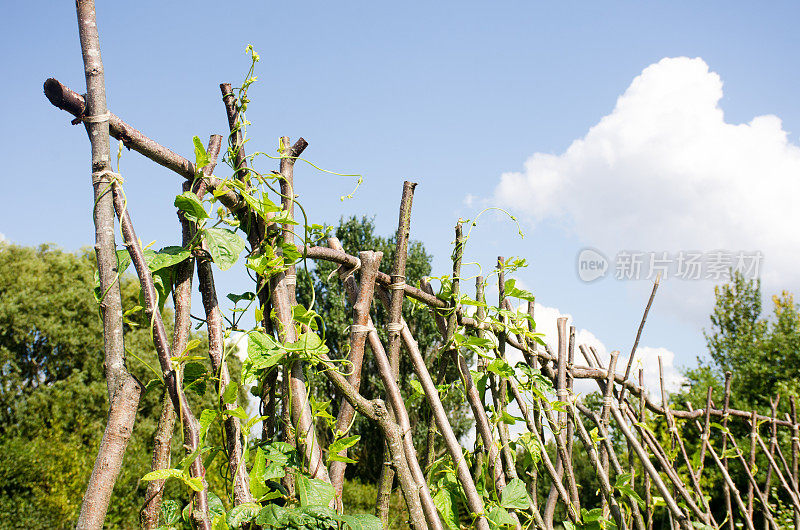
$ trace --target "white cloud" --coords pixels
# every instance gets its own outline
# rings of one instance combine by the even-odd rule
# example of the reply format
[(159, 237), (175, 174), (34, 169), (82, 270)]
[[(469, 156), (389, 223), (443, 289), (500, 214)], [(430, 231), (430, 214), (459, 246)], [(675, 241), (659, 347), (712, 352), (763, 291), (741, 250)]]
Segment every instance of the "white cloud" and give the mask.
[[(630, 377), (638, 384), (638, 369), (643, 369), (644, 386), (653, 400), (660, 404), (660, 386), (658, 364), (658, 358), (661, 357), (664, 371), (665, 389), (669, 392), (678, 391), (684, 379), (674, 362), (675, 358), (674, 352), (662, 347), (639, 346), (636, 351)], [(544, 334), (543, 339), (556, 354), (558, 345), (557, 318), (568, 317), (567, 326), (573, 325), (572, 316), (557, 309), (536, 303), (534, 308), (537, 331)], [(587, 329), (576, 327), (575, 354), (575, 364), (579, 366), (588, 366), (579, 348), (580, 344), (595, 348), (603, 366), (607, 366), (610, 356), (610, 352), (603, 342)], [(597, 382), (591, 379), (575, 379), (574, 384), (574, 393), (584, 396), (599, 389)], [(507, 348), (506, 355), (507, 360), (512, 366), (523, 359), (521, 352), (512, 348)], [(621, 353), (618, 358), (616, 372), (621, 375), (625, 372), (628, 356), (628, 351)], [(519, 422), (511, 426), (511, 432), (516, 435), (526, 432), (525, 423)], [(469, 448), (474, 441), (474, 427), (465, 437), (465, 443)], [(508, 410), (512, 415), (521, 416), (517, 403), (511, 403)]]
[[(618, 99), (614, 109), (560, 155), (536, 153), (525, 162), (524, 171), (503, 174), (496, 188), (494, 200), (519, 211), (535, 222), (553, 219), (574, 232), (579, 239), (610, 254), (611, 260), (619, 250), (664, 251), (729, 249), (733, 251), (760, 250), (764, 255), (762, 274), (766, 292), (800, 287), (800, 269), (796, 267), (794, 253), (800, 246), (800, 208), (796, 208), (796, 198), (800, 193), (800, 146), (790, 141), (780, 119), (773, 115), (758, 116), (744, 124), (727, 123), (718, 104), (723, 95), (722, 80), (701, 58), (666, 58), (644, 70)], [(712, 289), (700, 289), (692, 282), (670, 282), (675, 308), (681, 298), (685, 312), (687, 300), (698, 316), (709, 313)]]
[(0, 243), (7, 242), (8, 240), (6, 236), (2, 233), (0, 231)]
[[(675, 353), (663, 347), (640, 346), (636, 350), (630, 378), (638, 383), (638, 369), (642, 368), (644, 372), (644, 384), (652, 396), (660, 396), (658, 365), (658, 357), (661, 356), (664, 369), (665, 386), (668, 392), (678, 390), (684, 379), (674, 363)], [(538, 332), (544, 333), (544, 340), (553, 352), (557, 352), (558, 339), (557, 330), (557, 318), (562, 317), (568, 317), (567, 326), (573, 325), (573, 320), (571, 315), (563, 313), (556, 308), (549, 307), (536, 303), (535, 308), (535, 317)], [(586, 366), (586, 362), (579, 350), (581, 344), (595, 348), (604, 366), (608, 365), (610, 351), (603, 342), (590, 331), (583, 328), (576, 328), (575, 353), (575, 364)], [(585, 394), (599, 390), (596, 382), (592, 380), (575, 380), (575, 392)], [(622, 351), (617, 362), (617, 373), (624, 374), (629, 351)], [(509, 359), (514, 363), (521, 360), (521, 355), (514, 349), (513, 354), (509, 351)]]

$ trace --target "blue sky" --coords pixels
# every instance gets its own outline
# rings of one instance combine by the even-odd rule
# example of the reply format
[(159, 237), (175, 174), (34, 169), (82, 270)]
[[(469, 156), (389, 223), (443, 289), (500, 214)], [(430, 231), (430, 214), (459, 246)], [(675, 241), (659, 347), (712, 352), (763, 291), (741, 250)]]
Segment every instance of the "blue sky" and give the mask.
[[(771, 240), (783, 235), (734, 229), (742, 218), (756, 227), (793, 224), (793, 205), (779, 201), (794, 189), (797, 133), (800, 127), (797, 8), (796, 3), (694, 2), (402, 2), (311, 2), (299, 3), (98, 2), (98, 17), (110, 109), (157, 141), (188, 157), (192, 138), (227, 131), (218, 83), (239, 83), (249, 65), (243, 49), (251, 42), (261, 55), (249, 113), (251, 146), (271, 152), (281, 135), (308, 139), (307, 158), (330, 170), (363, 174), (366, 180), (353, 201), (337, 200), (351, 189), (353, 181), (298, 167), (297, 190), (314, 220), (335, 223), (342, 214), (372, 215), (381, 234), (394, 230), (403, 179), (418, 181), (411, 232), (435, 255), (435, 274), (447, 273), (454, 221), (489, 205), (507, 205), (521, 220), (526, 237), (520, 240), (512, 223), (490, 214), (479, 224), (467, 253), (488, 271), (498, 255), (527, 257), (531, 267), (517, 276), (551, 312), (568, 313), (608, 349), (629, 351), (651, 284), (605, 278), (589, 285), (577, 279), (575, 259), (582, 247), (596, 247), (611, 258), (620, 250), (664, 251), (729, 249), (763, 251), (766, 294), (800, 287), (791, 265), (792, 237), (784, 247)], [(15, 243), (30, 245), (48, 241), (72, 250), (92, 243), (89, 148), (85, 133), (43, 98), (41, 84), (51, 75), (81, 93), (85, 89), (73, 3), (8, 2), (0, 36), (7, 93), (0, 138), (6, 165), (4, 209), (0, 209), (0, 232)], [(645, 330), (643, 346), (673, 351), (675, 365), (688, 366), (705, 350), (701, 330), (707, 325), (713, 282), (664, 281)], [(167, 245), (179, 238), (172, 205), (182, 179), (129, 151), (122, 159), (126, 190), (141, 239)], [(651, 134), (657, 146), (653, 152), (620, 139), (629, 132), (634, 137)], [(695, 140), (694, 116), (707, 116), (708, 132)], [(598, 169), (592, 148), (611, 150)], [(615, 112), (618, 99), (627, 93), (632, 104)], [(548, 168), (556, 172), (548, 189), (541, 179)], [(640, 116), (650, 108), (662, 109), (649, 121)], [(223, 286), (237, 290), (246, 283), (229, 279)], [(757, 168), (751, 175), (726, 176), (744, 168)], [(671, 123), (672, 109), (690, 123)], [(704, 209), (703, 197), (716, 198), (714, 208)], [(699, 62), (661, 60), (680, 57), (701, 58)], [(537, 153), (551, 161), (525, 163)], [(586, 137), (584, 152), (570, 145)], [(686, 164), (678, 168), (668, 162), (677, 157)], [(675, 86), (664, 98), (658, 87)], [(750, 127), (754, 116), (771, 117)], [(714, 73), (722, 82), (717, 97)], [(607, 116), (606, 125), (589, 133)]]

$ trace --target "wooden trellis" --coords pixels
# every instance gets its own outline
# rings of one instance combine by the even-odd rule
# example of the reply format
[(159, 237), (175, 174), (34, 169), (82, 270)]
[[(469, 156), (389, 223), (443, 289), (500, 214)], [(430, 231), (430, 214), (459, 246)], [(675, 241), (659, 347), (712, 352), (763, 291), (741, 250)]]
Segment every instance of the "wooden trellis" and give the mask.
[[(794, 527), (800, 528), (800, 493), (798, 489), (798, 424), (793, 399), (790, 417), (778, 418), (776, 397), (768, 414), (729, 408), (730, 374), (726, 377), (723, 404), (713, 404), (710, 387), (704, 409), (672, 409), (668, 402), (662, 379), (660, 404), (651, 400), (643, 385), (641, 369), (638, 383), (631, 379), (631, 362), (620, 375), (615, 351), (606, 366), (593, 348), (575, 342), (575, 332), (562, 317), (558, 321), (557, 352), (549, 351), (533, 332), (533, 301), (528, 301), (527, 312), (515, 312), (504, 290), (504, 263), (498, 260), (499, 296), (494, 319), (487, 317), (482, 278), (477, 280), (477, 311), (471, 315), (462, 308), (461, 262), (465, 237), (458, 222), (449, 296), (439, 298), (425, 281), (419, 288), (404, 282), (415, 183), (403, 183), (395, 255), (391, 275), (378, 271), (383, 254), (365, 248), (358, 256), (346, 254), (335, 237), (325, 246), (295, 244), (289, 221), (294, 218), (294, 164), (308, 145), (302, 138), (293, 144), (285, 137), (278, 170), (282, 211), (263, 216), (247, 197), (250, 171), (238, 123), (240, 104), (230, 84), (221, 85), (234, 159), (234, 177), (228, 181), (212, 175), (224, 139), (212, 134), (205, 150), (208, 161), (202, 168), (158, 143), (107, 110), (93, 2), (80, 0), (77, 8), (86, 71), (86, 97), (49, 78), (43, 88), (50, 102), (84, 124), (91, 140), (97, 252), (101, 283), (110, 410), (108, 424), (83, 504), (79, 528), (100, 528), (134, 423), (141, 387), (124, 366), (114, 222), (115, 213), (128, 251), (139, 278), (167, 391), (153, 455), (153, 471), (167, 467), (170, 438), (177, 415), (183, 428), (195, 489), (191, 521), (199, 528), (212, 528), (203, 465), (198, 456), (204, 429), (184, 396), (180, 369), (170, 360), (187, 347), (192, 285), (195, 267), (206, 317), (210, 362), (221, 396), (231, 381), (224, 359), (223, 326), (207, 242), (196, 246), (197, 227), (185, 213), (181, 213), (182, 245), (193, 252), (176, 265), (173, 295), (175, 306), (175, 336), (168, 337), (161, 319), (153, 276), (133, 227), (134, 206), (126, 203), (120, 181), (110, 164), (109, 136), (184, 178), (182, 192), (215, 197), (238, 221), (252, 254), (270, 245), (291, 243), (304, 259), (335, 262), (352, 310), (348, 374), (338, 371), (325, 353), (319, 354), (323, 373), (343, 397), (335, 426), (343, 433), (358, 413), (379, 424), (388, 453), (381, 483), (390, 487), (396, 473), (413, 529), (442, 528), (451, 524), (435, 500), (427, 476), (435, 437), (442, 439), (468, 513), (460, 522), (485, 530), (498, 525), (485, 494), (489, 489), (513, 527), (553, 528), (559, 505), (574, 526), (590, 525), (587, 508), (581, 509), (574, 460), (588, 459), (600, 488), (603, 514), (619, 528), (653, 529), (654, 497), (661, 497), (673, 528), (754, 526), (756, 520), (776, 529), (777, 501), (788, 502), (794, 512)], [(340, 510), (346, 458), (326, 463), (308, 400), (302, 360), (293, 359), (264, 376), (261, 408), (265, 416), (260, 440), (269, 441), (281, 430), (284, 441), (296, 447), (309, 478), (332, 484), (336, 495), (332, 504)], [(428, 306), (442, 335), (442, 360), (458, 367), (462, 389), (477, 428), (475, 450), (462, 448), (449, 421), (434, 378), (400, 310), (406, 297)], [(296, 320), (296, 273), (292, 262), (275, 274), (261, 274), (255, 279), (264, 335), (284, 346), (314, 335), (313, 328)], [(234, 506), (259, 506), (247, 471), (253, 464), (239, 418), (231, 413), (223, 421)], [(400, 355), (408, 355), (432, 414), (428, 448), (414, 447), (408, 411), (397, 381)], [(491, 359), (479, 358), (477, 373), (487, 381), (485, 389), (479, 388), (462, 352), (464, 336), (491, 339), (483, 352), (504, 362), (508, 347), (520, 351), (527, 369), (509, 372), (492, 371)], [(541, 461), (520, 472), (506, 423), (498, 420), (513, 402), (519, 407), (532, 444), (539, 448)], [(369, 399), (359, 393), (361, 365), (368, 349), (375, 358), (386, 393), (381, 399)], [(707, 500), (714, 483), (704, 479), (711, 467), (723, 476), (726, 519), (715, 518)], [(142, 516), (143, 527), (156, 528), (164, 481), (152, 481)], [(576, 379), (594, 379), (603, 400), (594, 410), (572, 393)], [(369, 314), (374, 301), (388, 310), (387, 343), (383, 343)], [(527, 502), (503, 503), (503, 492), (524, 483)], [(700, 457), (693, 460), (686, 447), (685, 432), (700, 434)], [(648, 414), (664, 422), (670, 445), (647, 427)], [(730, 432), (734, 421), (750, 427), (747, 445)], [(382, 488), (376, 509), (386, 522), (389, 489)], [(656, 282), (630, 354), (632, 360), (657, 286)], [(282, 481), (289, 498), (295, 495), (293, 475), (287, 474)], [(748, 482), (737, 485), (729, 473), (735, 468), (744, 472)], [(236, 400), (224, 399), (222, 409), (236, 411)], [(754, 468), (759, 454), (769, 462), (763, 470)], [(490, 486), (479, 484), (486, 462)], [(548, 495), (540, 496), (538, 483), (550, 483)], [(555, 445), (555, 457), (543, 449), (549, 440)], [(624, 450), (612, 440), (614, 433), (623, 440)], [(575, 361), (576, 348), (586, 364)]]

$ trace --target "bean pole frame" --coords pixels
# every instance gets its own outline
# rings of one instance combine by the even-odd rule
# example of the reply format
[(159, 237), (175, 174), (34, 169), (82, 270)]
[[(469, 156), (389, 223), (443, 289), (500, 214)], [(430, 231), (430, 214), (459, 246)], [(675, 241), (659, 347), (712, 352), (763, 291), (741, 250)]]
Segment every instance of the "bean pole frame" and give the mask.
[[(452, 276), (445, 277), (438, 297), (426, 281), (418, 287), (407, 284), (405, 270), (415, 183), (403, 183), (394, 261), (389, 275), (378, 270), (383, 254), (365, 248), (356, 256), (345, 253), (335, 237), (321, 247), (296, 234), (294, 165), (309, 144), (302, 138), (293, 144), (281, 136), (277, 178), (281, 206), (268, 212), (254, 199), (252, 159), (245, 154), (242, 112), (246, 107), (246, 91), (237, 93), (228, 82), (219, 85), (229, 126), (228, 151), (235, 172), (228, 180), (213, 175), (224, 137), (212, 134), (207, 146), (197, 146), (195, 163), (175, 153), (108, 111), (93, 0), (77, 0), (77, 14), (87, 89), (83, 96), (51, 78), (43, 84), (47, 100), (83, 123), (90, 140), (96, 252), (100, 283), (105, 353), (104, 365), (110, 405), (108, 420), (82, 506), (77, 528), (101, 529), (145, 387), (126, 369), (115, 218), (140, 283), (166, 392), (155, 440), (151, 474), (140, 522), (144, 528), (158, 528), (164, 481), (170, 473), (169, 443), (176, 421), (181, 425), (186, 453), (184, 481), (192, 492), (191, 523), (198, 528), (217, 528), (218, 514), (211, 512), (202, 455), (210, 418), (191, 409), (183, 388), (185, 366), (180, 359), (188, 346), (192, 282), (196, 270), (209, 340), (209, 360), (220, 401), (218, 419), (224, 426), (224, 455), (233, 494), (226, 523), (247, 521), (259, 525), (272, 497), (264, 492), (259, 453), (278, 436), (298, 456), (302, 473), (288, 471), (282, 478), (283, 496), (290, 500), (304, 496), (309, 484), (328, 484), (332, 493), (326, 504), (340, 513), (349, 442), (322, 448), (308, 392), (307, 369), (323, 374), (338, 391), (339, 413), (332, 423), (338, 440), (342, 440), (357, 413), (377, 423), (385, 439), (385, 453), (375, 513), (385, 527), (390, 520), (389, 499), (395, 475), (408, 509), (408, 524), (415, 529), (473, 526), (482, 530), (503, 526), (552, 529), (557, 507), (562, 506), (567, 528), (654, 528), (654, 486), (673, 528), (733, 528), (737, 522), (753, 530), (756, 519), (775, 530), (778, 501), (789, 501), (796, 529), (800, 527), (798, 424), (793, 396), (790, 416), (777, 417), (778, 395), (768, 414), (730, 408), (731, 376), (727, 374), (722, 407), (714, 406), (710, 387), (704, 409), (670, 405), (661, 372), (661, 403), (653, 402), (641, 382), (631, 381), (632, 361), (660, 281), (654, 283), (623, 374), (617, 373), (617, 351), (605, 366), (593, 348), (575, 342), (575, 331), (559, 318), (556, 354), (550, 351), (535, 330), (533, 296), (505, 280), (509, 260), (498, 258), (499, 299), (496, 307), (483, 301), (484, 279), (479, 276), (474, 300), (462, 293), (461, 261), (466, 240), (461, 219), (456, 224)], [(226, 332), (214, 282), (215, 251), (194, 205), (208, 199), (219, 202), (246, 237), (248, 260), (272, 255), (273, 269), (254, 269), (260, 333), (282, 358), (260, 374), (262, 431), (252, 442), (250, 418), (241, 415), (226, 362)], [(173, 264), (174, 335), (167, 338), (152, 269), (135, 231), (121, 176), (112, 170), (110, 137), (182, 177), (182, 206), (176, 198), (181, 228), (181, 258)], [(303, 259), (334, 262), (353, 310), (347, 371), (318, 346), (310, 358), (308, 344), (321, 342), (314, 318), (296, 302), (296, 265)], [(435, 379), (401, 313), (407, 299), (432, 312), (442, 335), (438, 363), (454, 363), (477, 430), (474, 451), (462, 447), (448, 419)], [(399, 356), (408, 354), (422, 393), (432, 412), (427, 446), (421, 451), (413, 444), (408, 410), (398, 385)], [(603, 504), (590, 510), (579, 505), (579, 488), (572, 462), (585, 456), (595, 473)], [(702, 474), (712, 466), (724, 477), (726, 520), (714, 520)], [(360, 393), (361, 369), (367, 350), (375, 357), (386, 394), (369, 399)], [(603, 400), (599, 410), (592, 410), (573, 390), (575, 380), (595, 380)], [(369, 313), (374, 302), (388, 309), (387, 344), (383, 344)], [(515, 402), (527, 431), (513, 441), (508, 426), (516, 421), (507, 410)], [(734, 420), (750, 432), (746, 445), (731, 433)], [(692, 459), (685, 445), (690, 436), (700, 440), (699, 458)], [(732, 465), (744, 469), (748, 483), (739, 486), (731, 478)], [(525, 361), (512, 368), (507, 362), (509, 348), (520, 351)], [(480, 356), (472, 372), (462, 353), (470, 348)], [(534, 458), (531, 467), (520, 468), (525, 450)], [(437, 457), (433, 442), (441, 436), (444, 454)], [(625, 441), (623, 450), (612, 442), (612, 430)], [(769, 461), (765, 469), (755, 469), (757, 455)], [(538, 483), (549, 483), (549, 494), (540, 497)], [(549, 440), (555, 445), (554, 459), (544, 447)], [(576, 345), (587, 364), (575, 363)], [(653, 424), (666, 425), (666, 431), (654, 432)], [(583, 456), (572, 446), (577, 436)], [(355, 524), (342, 517), (341, 527)], [(767, 425), (768, 443), (761, 435)]]

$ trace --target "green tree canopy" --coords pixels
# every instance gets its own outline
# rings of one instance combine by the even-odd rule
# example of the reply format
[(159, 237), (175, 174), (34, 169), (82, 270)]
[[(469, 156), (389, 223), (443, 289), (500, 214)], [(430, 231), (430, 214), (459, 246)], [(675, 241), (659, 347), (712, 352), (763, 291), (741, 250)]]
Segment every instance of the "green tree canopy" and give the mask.
[(732, 371), (732, 407), (748, 410), (754, 407), (761, 409), (769, 407), (769, 399), (779, 393), (784, 396), (795, 395), (800, 388), (800, 313), (792, 295), (786, 291), (772, 297), (772, 315), (764, 315), (762, 311), (762, 293), (760, 281), (756, 279), (746, 279), (739, 271), (733, 271), (730, 282), (715, 288), (715, 306), (710, 316), (711, 326), (704, 332), (710, 360), (698, 359), (698, 367), (686, 371), (688, 393), (682, 394), (681, 401), (689, 397), (696, 407), (704, 407), (707, 386), (714, 386), (714, 403), (721, 404), (725, 371)]
[[(0, 528), (73, 528), (78, 515), (82, 498), (105, 427), (108, 410), (107, 390), (103, 370), (103, 348), (102, 325), (95, 296), (95, 264), (93, 252), (67, 253), (48, 245), (32, 248), (0, 243), (0, 416)], [(150, 384), (140, 402), (136, 425), (126, 453), (123, 468), (115, 487), (106, 522), (109, 528), (132, 528), (138, 526), (138, 513), (145, 500), (146, 484), (139, 479), (149, 471), (153, 437), (161, 410), (162, 384)], [(157, 363), (148, 328), (133, 313), (126, 320), (124, 331), (129, 370), (145, 384), (155, 376), (144, 363), (156, 367)], [(139, 283), (125, 275), (121, 282), (124, 311), (139, 306)], [(180, 485), (167, 481), (165, 497), (185, 501), (186, 495)], [(177, 431), (173, 443), (173, 459), (178, 460), (183, 452)], [(209, 469), (208, 480), (213, 483), (219, 466)], [(171, 321), (171, 311), (164, 312), (166, 324)], [(211, 401), (213, 392), (207, 392), (203, 399)], [(190, 393), (191, 400), (202, 399)]]

